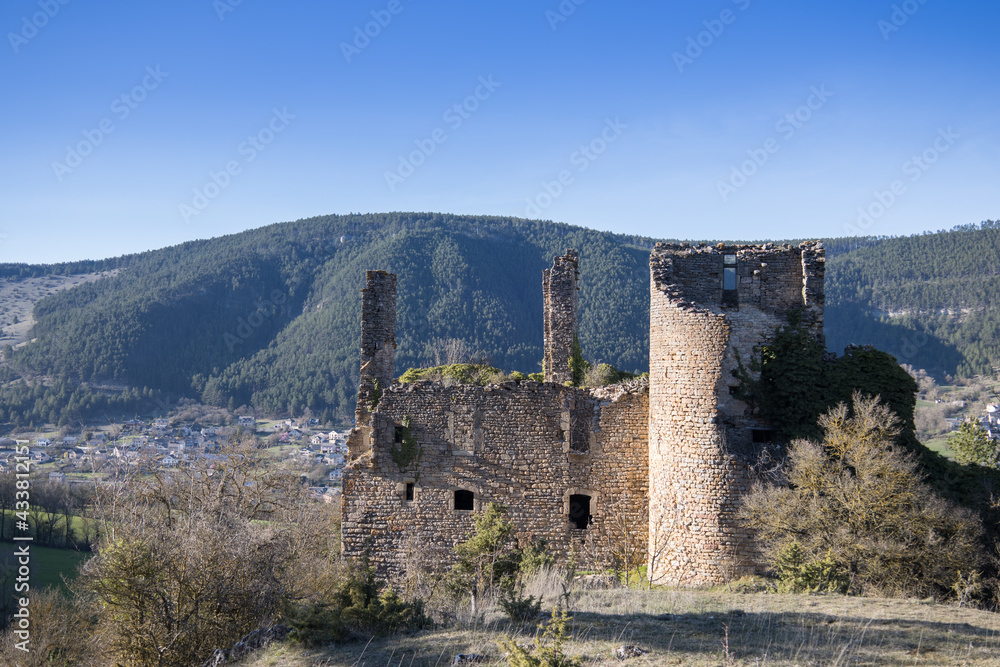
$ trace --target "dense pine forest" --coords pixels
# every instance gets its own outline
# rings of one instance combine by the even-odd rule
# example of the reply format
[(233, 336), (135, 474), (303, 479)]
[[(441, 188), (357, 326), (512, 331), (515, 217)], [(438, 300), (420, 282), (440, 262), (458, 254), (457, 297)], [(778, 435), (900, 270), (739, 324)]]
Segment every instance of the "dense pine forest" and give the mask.
[[(45, 421), (65, 422), (100, 416), (118, 418), (170, 397), (189, 396), (232, 409), (245, 405), (263, 413), (345, 418), (353, 412), (360, 322), (360, 293), (366, 269), (385, 269), (398, 274), (397, 370), (440, 363), (442, 351), (459, 340), (463, 349), (505, 370), (540, 371), (542, 327), (541, 273), (565, 248), (577, 248), (581, 254), (580, 338), (586, 357), (630, 371), (646, 371), (648, 347), (648, 254), (656, 239), (618, 235), (548, 222), (507, 218), (394, 213), (324, 217), (273, 225), (237, 234), (118, 258), (47, 266), (0, 264), (0, 279), (15, 281), (30, 277), (120, 269), (116, 275), (48, 296), (35, 305), (32, 342), (2, 351), (0, 420), (18, 427)], [(829, 348), (838, 352), (849, 343), (870, 343), (895, 355), (898, 360), (940, 375), (989, 373), (1000, 360), (997, 332), (1000, 310), (989, 296), (999, 281), (1000, 223), (991, 222), (907, 238), (828, 239), (827, 336)]]

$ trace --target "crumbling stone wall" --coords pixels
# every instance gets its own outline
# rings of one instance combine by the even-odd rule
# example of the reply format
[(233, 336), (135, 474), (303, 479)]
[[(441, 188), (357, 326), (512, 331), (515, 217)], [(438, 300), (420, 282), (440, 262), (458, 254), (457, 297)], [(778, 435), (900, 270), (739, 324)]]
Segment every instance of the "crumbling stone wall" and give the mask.
[[(455, 491), (473, 491), (475, 511), (491, 501), (508, 506), (508, 516), (522, 537), (545, 539), (555, 556), (565, 561), (573, 549), (581, 565), (606, 561), (609, 544), (600, 529), (613, 510), (615, 525), (624, 525), (644, 550), (648, 516), (641, 505), (646, 496), (648, 397), (645, 381), (610, 393), (528, 381), (516, 381), (484, 387), (423, 382), (388, 387), (370, 417), (371, 449), (351, 460), (344, 473), (342, 536), (345, 556), (359, 556), (367, 548), (374, 564), (383, 575), (400, 576), (406, 569), (410, 552), (416, 550), (444, 566), (453, 561), (453, 547), (473, 532), (473, 512), (455, 509)], [(396, 434), (406, 419), (411, 425), (410, 433), (419, 447), (416, 460), (401, 467)], [(589, 495), (592, 523), (582, 530), (571, 523), (570, 496)], [(573, 422), (587, 427), (574, 429)]]
[(755, 454), (754, 441), (766, 439), (766, 428), (730, 393), (736, 382), (731, 373), (741, 357), (747, 363), (755, 348), (796, 310), (821, 337), (824, 258), (822, 244), (808, 243), (796, 248), (772, 245), (699, 247), (658, 244), (651, 255), (649, 476), (650, 496), (650, 553), (662, 554), (649, 568), (652, 578), (679, 585), (711, 585), (755, 570), (756, 557), (752, 537), (737, 521), (739, 502), (750, 486), (748, 466)]
[[(508, 516), (522, 537), (543, 539), (561, 560), (574, 553), (583, 566), (603, 566), (632, 539), (654, 582), (684, 585), (714, 584), (754, 570), (757, 557), (750, 534), (739, 525), (735, 514), (750, 482), (747, 466), (768, 429), (731, 392), (735, 382), (731, 371), (796, 310), (818, 338), (822, 336), (824, 259), (822, 244), (807, 243), (795, 248), (775, 245), (698, 247), (658, 244), (651, 256), (650, 378), (592, 391), (563, 385), (572, 378), (570, 362), (576, 329), (577, 253), (569, 251), (544, 273), (546, 382), (516, 381), (485, 387), (424, 382), (393, 385), (395, 275), (369, 271), (363, 302), (362, 368), (356, 426), (348, 441), (350, 459), (343, 476), (343, 542), (345, 556), (358, 556), (367, 551), (381, 574), (400, 577), (415, 554), (442, 567), (453, 561), (453, 547), (472, 533), (474, 511), (491, 501), (508, 506)], [(472, 492), (472, 510), (459, 506), (468, 496)], [(411, 458), (403, 455), (412, 442), (417, 446)]]
[(572, 357), (574, 344), (578, 331), (578, 253), (574, 250), (568, 248), (564, 256), (554, 258), (553, 267), (543, 271), (544, 373), (544, 381), (562, 384), (574, 380), (570, 362)]
[(347, 441), (348, 449), (353, 457), (371, 448), (369, 426), (371, 408), (380, 400), (380, 396), (394, 381), (394, 374), (396, 306), (396, 275), (383, 271), (366, 271), (366, 287), (362, 289), (362, 302), (361, 363), (358, 396), (355, 420), (356, 428)]

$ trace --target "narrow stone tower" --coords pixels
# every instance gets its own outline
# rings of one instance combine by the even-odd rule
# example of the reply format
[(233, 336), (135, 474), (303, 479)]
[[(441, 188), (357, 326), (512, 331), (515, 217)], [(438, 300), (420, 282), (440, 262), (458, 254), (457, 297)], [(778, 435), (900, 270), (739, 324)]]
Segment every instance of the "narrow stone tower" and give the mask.
[(370, 450), (371, 446), (370, 422), (371, 410), (380, 398), (381, 393), (393, 383), (394, 373), (396, 302), (396, 275), (383, 271), (366, 271), (366, 288), (361, 290), (362, 298), (361, 367), (355, 423), (355, 432), (348, 441), (351, 458)]
[(718, 583), (757, 570), (752, 537), (736, 520), (740, 501), (751, 485), (747, 467), (762, 444), (772, 439), (768, 425), (757, 420), (747, 406), (732, 395), (738, 383), (732, 374), (740, 359), (748, 364), (754, 349), (797, 310), (816, 336), (822, 338), (824, 253), (821, 243), (805, 243), (800, 246), (699, 246), (658, 244), (651, 256), (649, 457), (649, 571), (652, 579), (675, 585), (695, 586)]
[(552, 268), (543, 271), (544, 332), (544, 381), (562, 384), (573, 380), (573, 375), (570, 363), (578, 330), (577, 314), (578, 310), (578, 255), (576, 250), (568, 249), (565, 255), (555, 257)]

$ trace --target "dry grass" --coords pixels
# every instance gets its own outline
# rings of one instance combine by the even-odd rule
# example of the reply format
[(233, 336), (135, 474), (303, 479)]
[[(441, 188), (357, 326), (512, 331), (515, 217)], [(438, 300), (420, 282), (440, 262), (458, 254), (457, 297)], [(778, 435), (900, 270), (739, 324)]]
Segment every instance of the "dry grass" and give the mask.
[[(659, 590), (651, 591), (605, 590), (581, 592), (573, 598), (572, 640), (565, 647), (568, 654), (581, 655), (588, 666), (621, 664), (613, 657), (615, 648), (623, 644), (637, 645), (649, 653), (626, 661), (628, 665), (764, 666), (793, 665), (1000, 665), (1000, 615), (926, 601), (846, 597)], [(494, 665), (504, 664), (495, 640), (505, 632), (526, 643), (534, 634), (534, 627), (514, 627), (497, 612), (489, 612), (483, 625), (464, 629), (446, 629), (384, 639), (375, 639), (310, 651), (286, 645), (273, 646), (242, 665), (249, 667), (336, 665), (367, 667), (449, 666), (457, 653), (479, 653), (490, 657)]]

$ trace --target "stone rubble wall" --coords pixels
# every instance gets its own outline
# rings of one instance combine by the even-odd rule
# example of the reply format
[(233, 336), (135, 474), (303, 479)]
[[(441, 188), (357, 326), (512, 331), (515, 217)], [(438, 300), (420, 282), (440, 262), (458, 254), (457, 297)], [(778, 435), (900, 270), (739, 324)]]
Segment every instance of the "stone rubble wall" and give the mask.
[[(587, 390), (531, 381), (511, 382), (484, 387), (424, 381), (389, 387), (371, 416), (372, 450), (350, 461), (344, 472), (342, 536), (346, 557), (360, 556), (367, 548), (378, 571), (393, 578), (403, 576), (416, 551), (424, 558), (431, 554), (442, 568), (454, 561), (452, 548), (473, 533), (473, 512), (454, 510), (454, 491), (460, 489), (474, 491), (476, 511), (492, 501), (508, 506), (507, 516), (522, 539), (545, 539), (551, 552), (564, 562), (573, 550), (581, 566), (607, 559), (607, 536), (600, 529), (612, 512), (620, 533), (633, 535), (641, 551), (645, 548), (647, 515), (642, 504), (646, 496), (648, 393), (644, 383), (607, 401)], [(408, 416), (419, 448), (419, 459), (402, 470), (392, 455), (396, 428)], [(569, 523), (569, 495), (579, 493), (591, 496), (592, 525), (583, 531)], [(587, 415), (587, 451), (571, 450), (573, 432), (567, 428), (575, 412)], [(414, 501), (405, 500), (407, 482), (414, 485)]]
[(578, 332), (578, 253), (574, 250), (568, 248), (564, 256), (554, 258), (553, 267), (543, 271), (543, 340), (545, 381), (562, 384), (574, 380), (570, 364), (575, 339)]
[(348, 449), (356, 456), (370, 449), (370, 434), (365, 427), (370, 418), (370, 409), (377, 396), (376, 383), (381, 391), (392, 385), (394, 378), (394, 359), (396, 347), (395, 333), (396, 315), (396, 275), (383, 271), (366, 271), (366, 287), (362, 289), (362, 324), (360, 358), (361, 364), (355, 422), (357, 427), (348, 439)]

